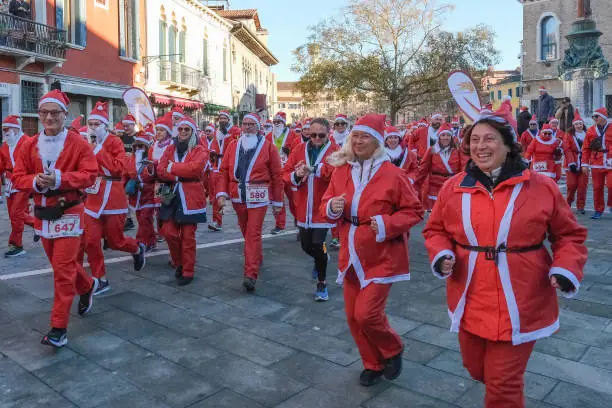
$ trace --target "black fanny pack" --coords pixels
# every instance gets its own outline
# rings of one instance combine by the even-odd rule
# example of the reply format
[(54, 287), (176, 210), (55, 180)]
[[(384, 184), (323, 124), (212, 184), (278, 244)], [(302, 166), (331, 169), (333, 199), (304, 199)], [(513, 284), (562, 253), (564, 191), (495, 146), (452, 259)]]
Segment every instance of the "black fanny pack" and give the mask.
[(42, 220), (53, 221), (61, 218), (67, 210), (79, 204), (80, 202), (79, 200), (73, 201), (68, 201), (60, 199), (54, 206), (34, 206), (34, 213), (35, 217)]

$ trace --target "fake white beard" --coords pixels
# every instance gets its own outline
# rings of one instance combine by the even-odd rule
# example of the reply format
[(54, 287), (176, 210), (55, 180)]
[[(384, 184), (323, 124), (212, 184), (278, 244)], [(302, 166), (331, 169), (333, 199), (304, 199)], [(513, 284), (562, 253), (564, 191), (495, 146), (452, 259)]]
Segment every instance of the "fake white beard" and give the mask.
[(240, 139), (241, 145), (247, 151), (252, 149), (256, 147), (258, 140), (257, 135), (255, 134), (249, 134), (243, 133), (243, 134)]
[(284, 128), (285, 128), (284, 125), (274, 125), (273, 128), (272, 133), (274, 138), (276, 138), (280, 137), (283, 132)]
[(341, 145), (344, 143), (350, 132), (347, 128), (344, 132), (339, 132), (334, 130), (333, 137), (337, 144)]
[(398, 144), (394, 149), (391, 149), (387, 147), (385, 147), (385, 150), (390, 159), (395, 160), (400, 157), (403, 151), (402, 147)]
[(53, 136), (48, 136), (42, 131), (38, 140), (38, 148), (40, 157), (43, 163), (43, 168), (53, 167), (63, 149), (65, 140), (68, 132), (64, 129), (57, 135)]
[(88, 128), (88, 134), (90, 138), (95, 137), (95, 144), (98, 145), (102, 144), (106, 138), (108, 134), (107, 130), (105, 126), (100, 126), (92, 130)]
[(11, 148), (15, 147), (20, 138), (23, 134), (20, 130), (16, 129), (10, 129), (7, 133), (3, 133), (3, 137), (9, 147)]

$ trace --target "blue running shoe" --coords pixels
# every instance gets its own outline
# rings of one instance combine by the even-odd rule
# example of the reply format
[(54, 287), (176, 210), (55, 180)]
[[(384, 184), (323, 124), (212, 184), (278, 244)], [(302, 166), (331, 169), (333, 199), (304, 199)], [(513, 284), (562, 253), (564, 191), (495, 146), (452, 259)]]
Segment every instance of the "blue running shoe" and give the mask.
[(602, 212), (595, 212), (591, 218), (592, 219), (600, 219), (602, 216)]
[(325, 301), (329, 300), (329, 297), (327, 288), (326, 283), (322, 282), (318, 282), (317, 285), (316, 291), (314, 297), (316, 302), (317, 301)]

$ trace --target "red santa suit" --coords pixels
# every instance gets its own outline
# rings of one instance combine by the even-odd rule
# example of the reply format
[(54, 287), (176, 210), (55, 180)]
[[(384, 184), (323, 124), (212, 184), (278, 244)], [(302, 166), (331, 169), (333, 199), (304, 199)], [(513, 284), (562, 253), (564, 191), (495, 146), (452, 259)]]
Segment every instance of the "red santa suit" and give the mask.
[[(278, 207), (282, 207), (282, 169), (280, 157), (275, 146), (262, 136), (250, 136), (242, 135), (237, 142), (230, 145), (220, 171), (217, 186), (217, 198), (223, 197), (231, 199), (245, 243), (244, 248), (244, 277), (257, 280), (260, 266), (263, 259), (261, 238), (263, 222), (268, 205), (272, 205)], [(259, 117), (253, 113), (246, 116), (260, 123)], [(248, 138), (257, 138), (256, 141)]]
[[(154, 214), (156, 209), (160, 205), (155, 195), (155, 179), (154, 167), (142, 162), (143, 160), (148, 159), (150, 147), (146, 150), (138, 150), (134, 149), (134, 154), (128, 156), (125, 166), (125, 177), (126, 187), (131, 184), (130, 180), (133, 180), (135, 184), (135, 190), (133, 194), (128, 193), (128, 205), (131, 210), (135, 211), (138, 223), (138, 228), (136, 238), (138, 242), (145, 244), (148, 250), (154, 248), (156, 244), (156, 237), (154, 223)], [(144, 129), (143, 133), (139, 135), (135, 138), (135, 142), (143, 143), (148, 146), (151, 146), (153, 135), (152, 125)]]
[(97, 128), (96, 143), (93, 150), (98, 164), (98, 176), (93, 184), (86, 189), (87, 197), (85, 205), (85, 227), (84, 244), (93, 277), (100, 278), (105, 276), (104, 254), (102, 250), (101, 240), (105, 238), (109, 248), (133, 254), (138, 253), (141, 249), (135, 239), (124, 235), (124, 225), (128, 210), (128, 204), (123, 182), (123, 178), (126, 160), (125, 147), (121, 139), (109, 133), (106, 127), (108, 123), (108, 102), (97, 102), (87, 120), (96, 119), (104, 124)]
[[(438, 200), (423, 232), (434, 276), (445, 280), (451, 331), (458, 332), (464, 365), (474, 379), (486, 384), (485, 407), (523, 407), (523, 375), (535, 341), (549, 336), (559, 329), (559, 308), (555, 289), (551, 285), (550, 278), (553, 274), (562, 276), (573, 284), (575, 291), (564, 293), (565, 298), (573, 296), (579, 288), (588, 251), (584, 245), (587, 232), (576, 220), (553, 180), (525, 169), (525, 165), (517, 158), (513, 169), (507, 172), (508, 177), (489, 190), (483, 186), (476, 170), (460, 173), (449, 180), (439, 193)], [(454, 258), (455, 263), (451, 275), (441, 275), (438, 261), (444, 257)], [(542, 242), (547, 238), (552, 242), (552, 259)]]
[[(64, 330), (68, 325), (70, 310), (75, 294), (83, 295), (92, 290), (93, 281), (84, 271), (78, 261), (79, 247), (83, 230), (83, 217), (82, 190), (94, 182), (97, 174), (97, 165), (91, 148), (78, 133), (63, 129), (58, 135), (48, 136), (43, 132), (33, 137), (22, 146), (16, 159), (12, 179), (13, 186), (20, 191), (33, 193), (35, 208), (50, 208), (64, 203), (64, 214), (54, 221), (35, 218), (34, 225), (37, 234), (41, 236), (44, 249), (53, 269), (54, 295), (51, 317), (51, 327)], [(57, 109), (67, 112), (69, 100), (61, 91), (54, 90), (40, 98), (39, 107), (46, 103), (54, 103), (58, 105)], [(36, 175), (46, 173), (55, 173), (55, 185), (41, 190), (36, 183)]]
[[(588, 168), (582, 166), (582, 150), (586, 135), (586, 132), (583, 131), (579, 133), (573, 129), (565, 133), (565, 140), (563, 144), (564, 149), (567, 187), (567, 202), (571, 207), (577, 192), (576, 206), (578, 210), (584, 210), (586, 199), (589, 176)], [(583, 122), (577, 109), (574, 115), (573, 124)]]
[(20, 150), (27, 142), (29, 137), (23, 134), (18, 116), (10, 115), (2, 121), (2, 128), (10, 128), (13, 135), (10, 140), (5, 138), (5, 143), (0, 147), (0, 175), (3, 175), (7, 183), (4, 193), (6, 198), (8, 213), (11, 225), (11, 232), (9, 236), (8, 244), (19, 248), (23, 247), (22, 235), (26, 224), (32, 228), (34, 220), (29, 211), (29, 191), (23, 192), (14, 187), (12, 180), (12, 172), (15, 166), (15, 159), (18, 155)]
[[(612, 177), (609, 172), (612, 172), (612, 153), (608, 152), (612, 145), (612, 127), (608, 123), (602, 131), (595, 124), (587, 130), (585, 140), (583, 144), (582, 151), (583, 166), (586, 166), (591, 169), (591, 173), (593, 186), (593, 195), (595, 211), (601, 213), (605, 210), (605, 200), (604, 187), (607, 186), (608, 190), (607, 206), (612, 208)], [(607, 108), (600, 108), (593, 114), (608, 118)], [(601, 148), (597, 150), (592, 149), (592, 144), (598, 138), (601, 143)]]
[(197, 223), (206, 223), (206, 200), (203, 183), (204, 173), (209, 157), (208, 149), (197, 143), (197, 126), (192, 118), (186, 116), (178, 122), (177, 127), (188, 126), (192, 128), (193, 147), (189, 147), (181, 157), (177, 148), (177, 141), (167, 148), (159, 163), (158, 172), (160, 180), (171, 186), (176, 198), (168, 205), (162, 205), (160, 212), (163, 235), (167, 240), (173, 264), (178, 267), (177, 278), (193, 278), (195, 269), (196, 249), (196, 237)]
[[(459, 151), (452, 144), (442, 149), (438, 141), (435, 145), (428, 149), (419, 166), (419, 173), (415, 184), (419, 190), (426, 179), (429, 179), (426, 198), (427, 209), (431, 209), (438, 197), (438, 193), (443, 184), (451, 177), (462, 171), (462, 160)], [(440, 133), (451, 133), (446, 123), (440, 130)]]
[[(523, 153), (524, 152), (526, 152), (533, 139), (539, 134), (539, 129), (536, 129), (534, 134), (528, 127), (520, 136), (519, 139), (519, 143), (521, 144)], [(534, 124), (538, 125), (538, 123), (537, 119), (535, 115), (533, 115), (529, 123), (529, 125)]]
[[(235, 134), (231, 130), (231, 123), (225, 135), (221, 129), (217, 129), (215, 137), (210, 145), (209, 150), (211, 153), (211, 171), (209, 177), (211, 178), (210, 183), (210, 194), (212, 198), (213, 222), (217, 224), (217, 226), (222, 226), (223, 219), (223, 215), (215, 197), (217, 196), (216, 186), (218, 182), (219, 171), (222, 165), (227, 149), (234, 141)], [(225, 115), (229, 118), (229, 112)]]
[[(408, 252), (408, 231), (423, 219), (423, 211), (415, 191), (402, 170), (390, 163), (384, 155), (367, 160), (344, 163), (335, 169), (328, 188), (321, 201), (319, 211), (328, 218), (330, 223), (337, 222), (341, 244), (338, 262), (338, 283), (344, 285), (345, 310), (350, 331), (358, 347), (365, 369), (379, 371), (384, 368), (386, 360), (398, 355), (403, 349), (401, 338), (389, 325), (384, 309), (392, 283), (410, 279)], [(382, 146), (385, 126), (385, 115), (370, 114), (358, 119), (353, 130), (364, 131), (376, 138)], [(342, 213), (334, 213), (331, 206), (332, 198), (344, 196), (345, 203)], [(378, 224), (378, 234), (371, 229), (372, 219)]]
[(534, 138), (524, 154), (524, 158), (531, 162), (531, 169), (535, 172), (545, 175), (552, 178), (557, 182), (560, 178), (560, 169), (562, 156), (561, 152), (562, 142), (554, 137), (550, 125), (545, 124), (539, 134)]
[(205, 196), (208, 203), (209, 201), (214, 208), (218, 204), (215, 204), (216, 199), (212, 192), (214, 188), (211, 175), (210, 177), (212, 164), (211, 161), (210, 154), (215, 136), (216, 130), (213, 125), (209, 124), (205, 130), (210, 132), (210, 138), (206, 136), (206, 132), (202, 132), (200, 139), (200, 144), (205, 147), (209, 152), (209, 159), (206, 164), (204, 171), (203, 182), (205, 190)]
[(349, 134), (350, 134), (348, 117), (344, 114), (336, 114), (334, 123), (342, 123), (346, 124), (345, 132), (338, 132), (337, 130), (333, 130), (332, 135), (332, 139), (334, 143), (341, 147), (343, 146)]
[(418, 128), (413, 134), (412, 140), (409, 146), (410, 150), (416, 153), (419, 161), (421, 161), (425, 155), (426, 151), (430, 148), (431, 144), (437, 142), (439, 130), (436, 130), (430, 126)]
[[(391, 163), (403, 170), (407, 176), (409, 181), (413, 185), (417, 179), (418, 171), (418, 160), (416, 154), (400, 144), (398, 144), (393, 150), (385, 145), (385, 150)], [(395, 127), (391, 126), (385, 130), (385, 143), (389, 137), (393, 136), (400, 137), (400, 142), (401, 140), (400, 134)]]

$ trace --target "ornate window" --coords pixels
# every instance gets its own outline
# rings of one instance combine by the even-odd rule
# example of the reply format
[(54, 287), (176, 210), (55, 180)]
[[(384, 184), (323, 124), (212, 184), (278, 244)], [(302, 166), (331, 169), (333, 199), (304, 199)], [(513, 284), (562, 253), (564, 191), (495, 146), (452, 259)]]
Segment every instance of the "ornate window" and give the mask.
[(555, 60), (559, 58), (559, 20), (551, 13), (546, 13), (542, 15), (538, 24), (538, 36), (537, 40), (538, 44), (538, 61), (544, 61)]

